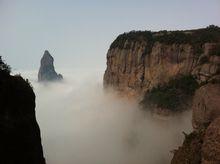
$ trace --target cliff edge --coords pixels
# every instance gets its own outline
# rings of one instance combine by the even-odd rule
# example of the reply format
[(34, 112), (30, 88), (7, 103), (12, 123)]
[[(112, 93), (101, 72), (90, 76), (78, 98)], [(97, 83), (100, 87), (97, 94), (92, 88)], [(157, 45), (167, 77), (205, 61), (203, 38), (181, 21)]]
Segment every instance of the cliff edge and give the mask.
[(155, 113), (169, 115), (170, 111), (179, 111), (189, 109), (193, 101), (191, 101), (196, 90), (201, 86), (211, 82), (216, 82), (220, 81), (220, 28), (213, 25), (211, 25), (206, 28), (192, 30), (178, 31), (161, 31), (157, 32), (145, 31), (133, 31), (119, 35), (109, 48), (107, 55), (107, 67), (105, 72), (103, 81), (105, 88), (112, 88), (120, 93), (120, 94), (138, 99), (143, 109), (153, 109)]
[(155, 113), (164, 115), (183, 110), (192, 109), (193, 115), (192, 120), (193, 132), (189, 134), (185, 134), (185, 139), (182, 145), (175, 150), (171, 164), (220, 164), (220, 28), (211, 24), (206, 28), (192, 30), (178, 31), (161, 31), (157, 32), (145, 31), (133, 31), (119, 35), (111, 45), (107, 55), (107, 67), (104, 76), (104, 88), (112, 88), (125, 96), (137, 98), (140, 102), (141, 108), (151, 110)]
[(155, 87), (161, 86), (167, 83), (172, 79), (180, 75), (192, 75), (197, 79), (199, 83), (204, 83), (210, 80), (219, 79), (219, 75), (215, 75), (219, 73), (220, 55), (219, 57), (220, 47), (220, 28), (216, 26), (212, 25), (206, 28), (194, 30), (176, 31), (161, 31), (157, 32), (145, 31), (133, 31), (119, 35), (109, 48), (107, 55), (107, 67), (104, 76), (104, 87), (110, 87), (128, 96), (141, 96)]

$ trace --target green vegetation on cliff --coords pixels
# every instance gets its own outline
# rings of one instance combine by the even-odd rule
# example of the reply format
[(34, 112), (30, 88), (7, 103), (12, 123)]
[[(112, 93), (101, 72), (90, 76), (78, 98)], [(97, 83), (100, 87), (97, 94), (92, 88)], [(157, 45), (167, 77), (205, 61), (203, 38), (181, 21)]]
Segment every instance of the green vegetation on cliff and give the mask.
[[(139, 42), (144, 42), (142, 41), (149, 42), (153, 40), (153, 35), (151, 31), (130, 31), (132, 32), (124, 33), (122, 34), (117, 37), (111, 45), (110, 48), (122, 48), (120, 49), (125, 48), (130, 48), (131, 45), (129, 45), (132, 41)], [(124, 47), (126, 40), (127, 42), (127, 43), (126, 47)]]
[(148, 46), (148, 48), (151, 47), (152, 49), (152, 45), (156, 42), (158, 42), (166, 44), (191, 44), (196, 47), (196, 53), (200, 53), (202, 52), (201, 48), (202, 44), (209, 42), (209, 43), (214, 42), (220, 42), (220, 27), (213, 25), (211, 25), (206, 28), (198, 29), (194, 30), (176, 31), (161, 31), (157, 32), (145, 31), (133, 31), (119, 35), (116, 39), (111, 45), (110, 48), (118, 48), (123, 49), (123, 48), (127, 49), (132, 48), (132, 46), (131, 42), (146, 42)]
[(163, 108), (168, 109), (174, 111), (180, 110), (181, 105), (185, 105), (184, 103), (192, 97), (195, 91), (199, 86), (197, 82), (193, 76), (189, 75), (185, 75), (171, 80), (166, 84), (162, 86), (159, 86), (146, 93), (141, 103), (142, 107), (147, 109), (153, 107)]

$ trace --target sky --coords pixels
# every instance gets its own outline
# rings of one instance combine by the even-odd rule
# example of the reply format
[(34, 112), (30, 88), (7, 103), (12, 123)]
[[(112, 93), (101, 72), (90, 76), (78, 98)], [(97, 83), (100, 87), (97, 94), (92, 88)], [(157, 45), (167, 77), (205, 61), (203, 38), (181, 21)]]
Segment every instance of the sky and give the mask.
[(220, 26), (220, 0), (141, 0), (51, 0), (0, 0), (0, 54), (7, 63), (15, 70), (35, 70), (39, 69), (40, 59), (46, 49), (51, 53), (55, 60), (55, 65), (57, 69), (66, 68), (78, 69), (79, 68), (90, 68), (88, 69), (99, 68), (104, 69), (106, 66), (106, 55), (111, 42), (121, 33), (133, 30), (150, 30), (154, 31), (161, 30), (170, 30), (199, 28), (214, 24)]

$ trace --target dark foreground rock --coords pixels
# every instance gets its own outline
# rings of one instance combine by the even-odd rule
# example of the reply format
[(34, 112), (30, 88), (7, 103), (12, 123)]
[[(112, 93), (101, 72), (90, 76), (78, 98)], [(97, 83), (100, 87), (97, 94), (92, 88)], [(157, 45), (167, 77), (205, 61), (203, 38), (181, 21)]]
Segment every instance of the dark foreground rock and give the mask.
[(44, 53), (43, 57), (41, 59), (41, 63), (40, 68), (38, 74), (38, 80), (39, 82), (46, 81), (53, 81), (62, 80), (63, 78), (64, 77), (60, 74), (57, 74), (54, 67), (54, 60), (50, 53), (46, 50)]
[(41, 142), (40, 131), (35, 115), (35, 95), (32, 88), (27, 81), (26, 81), (20, 76), (12, 76), (7, 72), (1, 69), (0, 70), (0, 146), (0, 164), (45, 164)]

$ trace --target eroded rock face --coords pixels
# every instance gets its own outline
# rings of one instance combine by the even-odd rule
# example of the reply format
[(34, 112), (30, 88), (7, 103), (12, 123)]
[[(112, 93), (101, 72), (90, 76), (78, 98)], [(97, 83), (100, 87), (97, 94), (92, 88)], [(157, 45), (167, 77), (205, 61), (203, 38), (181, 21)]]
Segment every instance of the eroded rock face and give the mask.
[(0, 146), (0, 163), (3, 164), (45, 164), (41, 142), (40, 131), (35, 115), (35, 95), (29, 83), (19, 76), (11, 76), (1, 71), (0, 72)]
[[(159, 85), (163, 85), (178, 75), (187, 75), (191, 74), (197, 78), (199, 83), (205, 83), (211, 81), (215, 81), (220, 79), (219, 75), (220, 71), (220, 52), (214, 50), (219, 49), (220, 45), (220, 41), (215, 43), (204, 43), (196, 45), (188, 43), (178, 43), (178, 41), (171, 43), (165, 43), (157, 41), (152, 43), (146, 39), (139, 39), (145, 37), (140, 34), (139, 38), (135, 38), (131, 32), (130, 37), (125, 35), (128, 39), (121, 40), (117, 38), (113, 43), (118, 41), (119, 46), (111, 46), (107, 54), (107, 68), (104, 75), (104, 87), (111, 87), (127, 95), (141, 95), (146, 92)], [(156, 33), (152, 35), (155, 37)]]
[(219, 164), (220, 162), (220, 83), (211, 84), (211, 83), (201, 87), (197, 90), (193, 100), (192, 111), (193, 109), (193, 115), (192, 122), (194, 130), (189, 136), (185, 138), (183, 145), (178, 148), (175, 152), (171, 163), (174, 164)]
[(206, 127), (216, 118), (220, 116), (220, 85), (218, 84), (207, 84), (196, 91), (193, 101), (193, 105), (192, 107), (193, 113), (193, 117), (192, 122), (194, 129), (200, 129)]
[(201, 149), (203, 144), (204, 130), (197, 132), (193, 132), (185, 137), (185, 139), (182, 146), (179, 147), (178, 150), (175, 150), (174, 156), (171, 162), (171, 164), (201, 164), (202, 158), (202, 153)]
[(55, 70), (53, 62), (54, 62), (54, 59), (53, 58), (47, 50), (44, 53), (44, 54), (41, 60), (41, 63), (38, 75), (38, 80), (39, 82), (46, 81), (53, 81), (62, 80), (63, 78), (61, 74), (57, 74)]
[[(215, 164), (220, 163), (219, 158), (219, 139), (215, 138), (219, 136), (219, 122), (212, 122), (220, 116), (220, 27), (210, 28), (184, 31), (166, 32), (151, 32), (147, 31), (143, 32), (131, 32), (120, 35), (112, 44), (107, 54), (107, 68), (104, 75), (104, 87), (114, 89), (126, 96), (139, 98), (154, 91), (154, 95), (148, 99), (152, 101), (156, 97), (160, 102), (156, 104), (152, 104), (153, 108), (157, 108), (161, 104), (166, 106), (167, 104), (163, 103), (167, 95), (160, 94), (160, 90), (170, 94), (172, 87), (168, 87), (163, 90), (164, 86), (166, 87), (172, 79), (176, 80), (179, 77), (184, 77), (191, 76), (199, 85), (190, 94), (193, 98), (192, 106), (193, 112), (193, 124), (194, 130), (191, 134), (187, 135), (183, 144), (175, 152), (171, 164)], [(183, 91), (175, 90), (175, 95), (182, 95)], [(189, 100), (181, 99), (185, 105), (187, 100), (191, 106), (191, 96)], [(158, 108), (163, 112), (165, 108)], [(199, 88), (196, 92), (194, 91)]]
[(218, 117), (210, 124), (205, 133), (204, 140), (202, 147), (202, 164), (219, 164), (220, 162), (220, 117)]
[(220, 43), (207, 43), (205, 44), (204, 45), (204, 52), (198, 59), (198, 61), (196, 67), (193, 69), (192, 74), (195, 75), (200, 83), (209, 82), (220, 82), (220, 52), (214, 53), (212, 52), (215, 52), (218, 47), (219, 49)]

